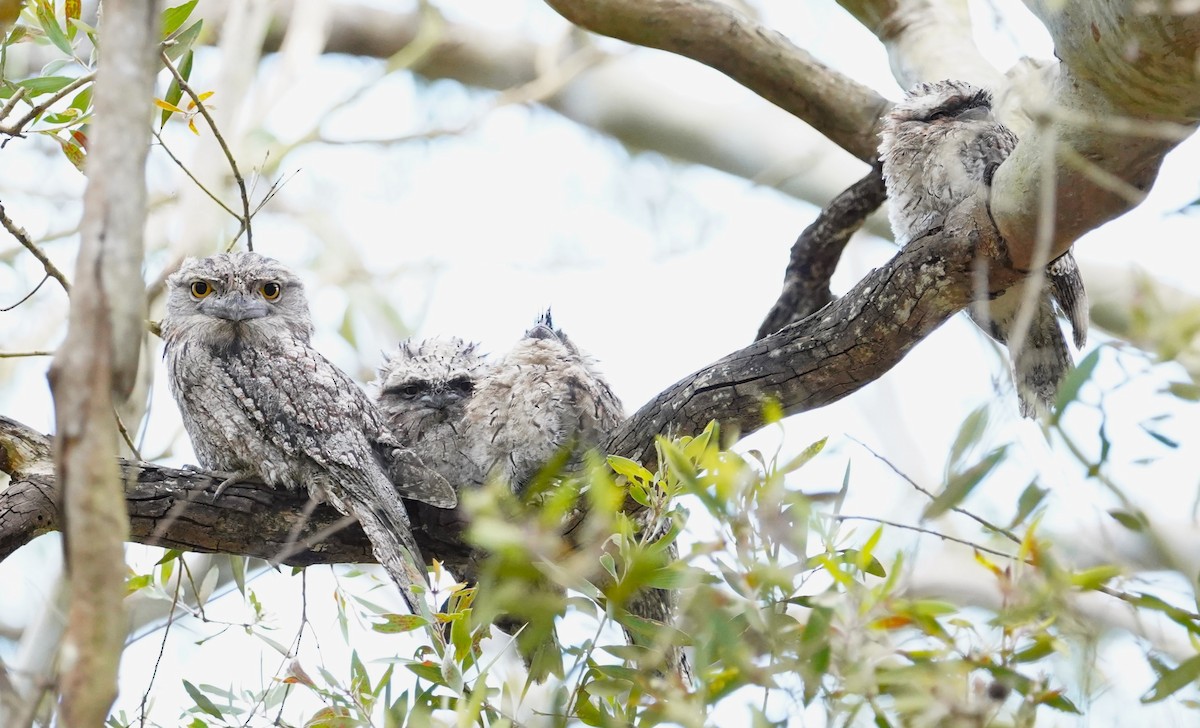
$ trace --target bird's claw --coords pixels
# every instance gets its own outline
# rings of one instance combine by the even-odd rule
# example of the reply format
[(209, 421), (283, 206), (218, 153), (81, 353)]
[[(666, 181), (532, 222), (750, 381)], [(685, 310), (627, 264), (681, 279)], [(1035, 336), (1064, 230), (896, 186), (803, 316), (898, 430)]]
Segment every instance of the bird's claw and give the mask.
[(199, 483), (190, 484), (189, 487), (205, 491), (214, 482), (218, 482), (213, 498), (214, 502), (218, 499), (229, 485), (252, 477), (253, 473), (245, 471), (236, 471), (230, 472), (213, 470), (209, 470), (199, 466), (190, 464), (186, 464), (180, 469), (197, 475), (206, 476), (206, 480)]

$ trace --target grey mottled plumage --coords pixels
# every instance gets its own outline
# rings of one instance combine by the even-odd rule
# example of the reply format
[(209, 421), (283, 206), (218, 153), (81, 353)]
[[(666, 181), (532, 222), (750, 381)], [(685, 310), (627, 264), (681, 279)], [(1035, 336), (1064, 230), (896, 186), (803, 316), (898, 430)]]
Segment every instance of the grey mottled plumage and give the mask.
[[(396, 440), (418, 452), (428, 466), (447, 480), (456, 491), (481, 485), (484, 476), (468, 457), (466, 439), (462, 421), (465, 408), (479, 380), (488, 369), (475, 344), (455, 337), (403, 341), (396, 351), (386, 354), (375, 385), (376, 400)], [(456, 577), (468, 583), (476, 582), (481, 555), (469, 548), (449, 549), (438, 556)], [(420, 527), (430, 529), (463, 529), (464, 518), (461, 512), (425, 507), (419, 504), (411, 509)]]
[(492, 368), (479, 384), (464, 413), (471, 458), (487, 476), (503, 478), (516, 490), (522, 490), (534, 474), (562, 448), (572, 446), (581, 451), (598, 443), (622, 421), (623, 415), (621, 404), (590, 358), (581, 352), (561, 331), (554, 328), (548, 311)]
[[(470, 458), (490, 478), (502, 478), (516, 491), (522, 490), (543, 465), (566, 447), (574, 450), (567, 469), (579, 468), (583, 452), (602, 443), (624, 418), (621, 404), (591, 358), (583, 352), (559, 329), (555, 328), (548, 310), (512, 349), (496, 362), (479, 382), (464, 412)], [(672, 624), (674, 620), (675, 594), (670, 590), (646, 589), (633, 596), (625, 606), (628, 611), (640, 619)], [(686, 681), (690, 679), (690, 667), (680, 647), (670, 647), (661, 657), (670, 670), (677, 672)], [(651, 645), (626, 628), (626, 635), (631, 644)], [(676, 546), (671, 544), (665, 557), (670, 561), (678, 558)], [(659, 523), (639, 523), (640, 530), (658, 530)]]
[(397, 351), (386, 355), (377, 380), (377, 401), (393, 432), (402, 443), (420, 445), (420, 453), (455, 489), (482, 484), (483, 477), (466, 457), (466, 443), (462, 423), (464, 411), (479, 381), (487, 371), (487, 365), (474, 344), (455, 337), (402, 342)]
[[(371, 542), (376, 556), (416, 613), (422, 606), (412, 587), (426, 576), (403, 506), (384, 470), (398, 448), (375, 405), (348, 376), (311, 347), (312, 323), (300, 278), (278, 261), (247, 251), (187, 260), (168, 281), (167, 314), (161, 323), (170, 386), (201, 465), (210, 469), (258, 477), (271, 486), (306, 487), (313, 499), (329, 501), (337, 510), (358, 519)], [(403, 492), (404, 496), (447, 506), (455, 504), (454, 493), (443, 487)]]
[[(943, 225), (949, 212), (962, 201), (979, 194), (987, 201), (994, 172), (1017, 145), (1017, 136), (993, 117), (991, 95), (986, 91), (959, 80), (917, 84), (884, 118), (880, 149), (889, 202), (889, 215), (898, 244), (906, 244)], [(1046, 267), (1047, 288), (1033, 297), (1036, 307), (1030, 329), (1023, 342), (1009, 341), (1027, 286), (1019, 284), (990, 299), (978, 301), (967, 310), (973, 321), (1016, 354), (1012, 367), (1023, 415), (1030, 416), (1053, 405), (1058, 386), (1073, 364), (1053, 309), (1056, 301), (1071, 322), (1076, 346), (1083, 347), (1088, 323), (1086, 296), (1077, 265), (1069, 251)]]

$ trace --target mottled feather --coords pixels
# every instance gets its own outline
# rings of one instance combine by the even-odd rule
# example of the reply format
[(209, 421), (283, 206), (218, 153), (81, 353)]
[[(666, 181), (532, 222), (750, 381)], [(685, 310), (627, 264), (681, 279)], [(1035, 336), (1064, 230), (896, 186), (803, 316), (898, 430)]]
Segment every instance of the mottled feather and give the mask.
[[(312, 324), (300, 278), (279, 262), (254, 253), (238, 252), (187, 260), (168, 281), (167, 316), (161, 321), (170, 386), (201, 465), (214, 470), (255, 475), (271, 486), (306, 489), (316, 501), (328, 500), (336, 509), (359, 520), (378, 558), (415, 612), (422, 608), (413, 586), (426, 577), (403, 505), (383, 469), (396, 445), (380, 413), (363, 391), (343, 372), (311, 347)], [(453, 503), (453, 493), (405, 492), (406, 496)]]
[[(994, 174), (1019, 141), (1013, 132), (994, 118), (990, 93), (963, 81), (947, 81), (917, 84), (884, 118), (880, 150), (889, 203), (889, 217), (898, 243), (906, 244), (942, 228), (950, 211), (970, 197), (979, 197), (987, 204)], [(972, 320), (1014, 353), (1013, 374), (1023, 415), (1030, 416), (1053, 406), (1059, 384), (1073, 365), (1053, 309), (1056, 302), (1072, 324), (1076, 346), (1084, 345), (1088, 320), (1086, 297), (1077, 265), (1069, 252), (1046, 267), (1047, 286), (1033, 297), (1036, 309), (1030, 329), (1023, 343), (1010, 340), (1026, 287), (1022, 282), (994, 297), (981, 299), (967, 309)]]

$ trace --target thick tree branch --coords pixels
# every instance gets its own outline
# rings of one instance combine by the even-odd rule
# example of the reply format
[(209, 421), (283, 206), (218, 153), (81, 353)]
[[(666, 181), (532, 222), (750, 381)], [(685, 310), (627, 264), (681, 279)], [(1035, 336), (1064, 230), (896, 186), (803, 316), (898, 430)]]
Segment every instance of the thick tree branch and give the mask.
[(864, 162), (874, 158), (877, 149), (876, 124), (889, 103), (877, 93), (820, 63), (805, 51), (791, 44), (782, 34), (758, 25), (729, 6), (709, 0), (603, 0), (546, 0), (549, 5), (574, 24), (600, 34), (682, 55), (715, 68), (814, 127), (835, 143)]
[[(668, 80), (648, 70), (644, 53), (618, 55), (581, 73), (560, 90), (542, 100), (543, 104), (577, 123), (617, 139), (631, 149), (650, 150), (688, 162), (702, 164), (776, 189), (822, 206), (864, 173), (862, 164), (830, 143), (823, 135), (788, 112), (747, 91), (739, 97), (737, 84), (727, 80), (728, 88), (715, 88), (711, 102), (683, 92)], [(506, 91), (535, 81), (547, 49), (528, 39), (458, 22), (441, 22), (435, 44), (410, 69), (426, 79), (450, 79), (472, 86)], [(421, 14), (393, 12), (357, 4), (333, 15), (324, 51), (388, 59), (414, 41), (421, 29)], [(293, 12), (291, 3), (276, 5), (276, 17), (265, 43), (267, 50), (278, 50)], [(875, 235), (891, 235), (886, 219), (876, 216), (869, 221), (868, 228)], [(215, 1), (202, 6), (219, 25), (220, 9)]]
[[(214, 490), (220, 481), (201, 473), (145, 463), (120, 460), (130, 524), (130, 541), (189, 551), (241, 554), (295, 566), (331, 563), (366, 563), (375, 561), (367, 538), (355, 522), (347, 524), (339, 512), (324, 504), (311, 508), (305, 491), (276, 489), (253, 483), (232, 484), (219, 499), (213, 500)], [(8, 474), (12, 480), (0, 493), (0, 561), (39, 535), (63, 528), (61, 496), (53, 474), (50, 439), (19, 423), (0, 415), (0, 471)], [(429, 557), (445, 561), (459, 542), (454, 536), (447, 542), (448, 522), (453, 512), (447, 511), (441, 522), (418, 521), (414, 526), (420, 548)]]
[[(1021, 275), (1010, 267), (984, 207), (964, 205), (953, 213), (947, 227), (913, 243), (842, 297), (814, 314), (681, 380), (644, 406), (615, 432), (603, 449), (654, 465), (654, 435), (700, 431), (710, 419), (718, 419), (728, 431), (749, 433), (763, 426), (762, 407), (767, 397), (778, 401), (788, 415), (814, 409), (850, 394), (890, 369), (917, 343), (972, 300), (974, 263), (977, 253), (990, 264), (990, 283), (1001, 291)], [(228, 551), (275, 559), (296, 523), (303, 523), (306, 502), (300, 495), (251, 486), (233, 488), (215, 504), (196, 488), (212, 485), (208, 478), (142, 463), (127, 464), (127, 496), (135, 541), (206, 551)], [(27, 429), (0, 418), (0, 443), (7, 454), (1, 468), (14, 474), (14, 485), (0, 494), (0, 559), (37, 534), (59, 526), (48, 476), (33, 463), (46, 444), (18, 446), (13, 442), (31, 438)], [(411, 508), (418, 544), (427, 557), (449, 560), (463, 546), (457, 512)], [(371, 559), (356, 525), (340, 532), (337, 538), (350, 539), (345, 545), (320, 545), (285, 559), (289, 564)], [(303, 524), (300, 540), (314, 536), (337, 519), (330, 511), (324, 521)], [(174, 523), (161, 525), (180, 500), (194, 501)]]
[(893, 74), (904, 89), (922, 80), (961, 79), (983, 87), (998, 88), (1003, 80), (1002, 74), (984, 58), (975, 43), (967, 0), (838, 0), (840, 5), (877, 36), (887, 50)]
[(829, 287), (829, 281), (851, 236), (862, 226), (868, 216), (886, 200), (886, 191), (880, 170), (877, 166), (865, 177), (834, 199), (802, 233), (792, 247), (789, 263), (785, 272), (783, 291), (760, 327), (755, 339), (761, 339), (780, 330), (790, 324), (801, 320), (829, 303), (833, 297)]
[[(1024, 135), (1014, 152), (997, 173), (992, 205), (994, 217), (1016, 265), (1028, 268), (1037, 235), (1037, 211), (1044, 184), (1053, 184), (1055, 217), (1049, 257), (1054, 258), (1085, 233), (1131, 209), (1137, 203), (1099, 179), (1115, 179), (1136, 190), (1149, 190), (1167, 153), (1196, 128), (1200, 113), (1200, 74), (1195, 73), (1195, 59), (1200, 51), (1200, 14), (1174, 14), (1168, 5), (1146, 5), (1115, 0), (1064, 4), (1031, 0), (1029, 6), (1048, 27), (1062, 62), (1040, 69), (1041, 86), (1023, 78), (1019, 88), (1030, 93), (1021, 100), (1036, 122), (1034, 133)], [(1045, 154), (1056, 154), (1055, 176), (1047, 181), (1038, 172)], [(1149, 133), (1156, 125), (1179, 124), (1177, 137), (1169, 138)], [(1109, 119), (1138, 121), (1131, 133), (1122, 132), (1119, 124), (1107, 125)], [(1087, 160), (1085, 165), (1064, 163), (1063, 148), (1075, 159)]]
[(973, 300), (972, 280), (976, 254), (987, 262), (989, 291), (1003, 291), (1022, 277), (1008, 261), (1003, 245), (983, 208), (965, 204), (952, 212), (944, 229), (939, 229), (905, 247), (887, 264), (871, 272), (849, 292), (803, 320), (734, 353), (672, 385), (626, 420), (607, 444), (606, 451), (653, 464), (655, 435), (696, 432), (715, 418), (727, 429), (746, 435), (764, 426), (763, 406), (768, 397), (779, 403), (788, 416), (833, 403), (881, 376), (903, 358), (913, 346)]

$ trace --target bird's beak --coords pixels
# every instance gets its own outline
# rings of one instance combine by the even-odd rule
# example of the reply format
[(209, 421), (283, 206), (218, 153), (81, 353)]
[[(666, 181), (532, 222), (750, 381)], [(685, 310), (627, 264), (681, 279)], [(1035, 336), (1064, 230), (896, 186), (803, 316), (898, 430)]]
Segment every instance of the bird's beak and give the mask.
[(421, 404), (431, 409), (441, 409), (456, 400), (457, 398), (454, 394), (448, 391), (433, 391), (425, 394), (420, 397)]
[(239, 322), (266, 317), (269, 312), (269, 305), (264, 301), (249, 297), (241, 293), (236, 293), (217, 298), (211, 297), (205, 299), (200, 302), (199, 308), (202, 313), (233, 322)]
[(990, 121), (993, 119), (991, 109), (985, 106), (977, 106), (965, 110), (959, 113), (955, 118), (960, 121)]

